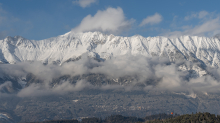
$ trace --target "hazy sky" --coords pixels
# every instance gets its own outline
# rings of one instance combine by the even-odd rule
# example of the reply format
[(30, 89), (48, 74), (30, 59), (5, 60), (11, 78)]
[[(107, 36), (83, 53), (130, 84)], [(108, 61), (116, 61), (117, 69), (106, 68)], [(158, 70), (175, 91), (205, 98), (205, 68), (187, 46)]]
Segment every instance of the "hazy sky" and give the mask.
[(29, 39), (39, 40), (56, 36), (61, 35), (72, 30), (77, 32), (92, 31), (99, 31), (107, 33), (112, 33), (116, 35), (129, 36), (137, 34), (141, 35), (145, 37), (152, 36), (158, 36), (158, 35), (174, 37), (182, 35), (212, 36), (216, 34), (220, 33), (220, 7), (219, 9), (220, 1), (218, 0), (214, 0), (210, 1), (206, 0), (0, 0), (0, 39), (4, 38), (7, 36), (14, 36), (19, 35)]

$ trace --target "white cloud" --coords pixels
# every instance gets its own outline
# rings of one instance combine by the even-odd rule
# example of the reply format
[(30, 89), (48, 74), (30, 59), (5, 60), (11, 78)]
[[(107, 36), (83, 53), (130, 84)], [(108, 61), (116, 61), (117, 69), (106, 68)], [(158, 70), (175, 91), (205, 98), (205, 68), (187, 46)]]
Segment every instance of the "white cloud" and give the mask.
[(149, 16), (144, 19), (143, 20), (139, 26), (143, 26), (147, 24), (151, 24), (151, 25), (160, 23), (162, 20), (162, 16), (160, 14), (156, 13), (152, 16)]
[(217, 19), (210, 20), (206, 22), (201, 25), (195, 27), (192, 29), (184, 31), (189, 34), (196, 35), (203, 35), (205, 33), (214, 31), (218, 29), (220, 29), (220, 22), (219, 18), (215, 18)]
[[(195, 27), (189, 26), (183, 26), (183, 29), (186, 29), (182, 31), (176, 31), (170, 32), (163, 34), (164, 36), (171, 37), (178, 37), (182, 35), (189, 35), (204, 36), (212, 36), (218, 33), (220, 33), (220, 19), (218, 16), (217, 18), (208, 20), (201, 24), (202, 25), (193, 26)], [(186, 27), (188, 28), (185, 28)]]
[(76, 28), (72, 29), (72, 31), (77, 32), (94, 31), (99, 31), (106, 32), (117, 33), (121, 31), (130, 27), (133, 21), (131, 20), (126, 20), (126, 18), (124, 14), (122, 9), (120, 7), (116, 8), (112, 8), (110, 7), (103, 11), (101, 11), (99, 10), (94, 16), (90, 15), (87, 15)]
[(200, 13), (199, 11), (198, 18), (203, 18), (209, 14), (207, 11), (201, 11)]
[(184, 18), (184, 20), (188, 21), (189, 20), (193, 19), (194, 18), (202, 19), (206, 17), (209, 13), (206, 11), (199, 11), (201, 12), (193, 13), (192, 13)]
[[(187, 76), (192, 73), (189, 71), (183, 71), (179, 70), (180, 63), (172, 63), (168, 61), (170, 60), (158, 57), (148, 58), (141, 56), (132, 56), (128, 54), (123, 56), (117, 57), (101, 62), (96, 61), (87, 57), (83, 57), (78, 61), (66, 63), (65, 66), (47, 65), (40, 64), (36, 62), (28, 63), (20, 63), (12, 65), (10, 64), (2, 64), (0, 67), (0, 75), (4, 75), (4, 74), (12, 76), (17, 77), (25, 76), (25, 74), (32, 73), (37, 79), (41, 79), (46, 80), (41, 83), (36, 84), (32, 84), (20, 90), (17, 95), (20, 97), (39, 96), (55, 94), (65, 94), (71, 92), (88, 90), (89, 89), (112, 90), (121, 90), (130, 91), (138, 89), (139, 91), (142, 87), (146, 90), (154, 89), (157, 90), (168, 90), (180, 92), (183, 91), (188, 91), (193, 95), (192, 90), (203, 92), (220, 92), (219, 88), (220, 86), (220, 69), (207, 66), (207, 72), (211, 74), (205, 76), (197, 78), (188, 78)], [(110, 79), (116, 79), (120, 80), (120, 77), (127, 79), (126, 85), (108, 85), (96, 86), (91, 84), (90, 81), (81, 79), (74, 84), (70, 81), (62, 80), (56, 84), (50, 82), (54, 82), (52, 80), (60, 77), (66, 75), (74, 76), (79, 75), (88, 74), (90, 73), (99, 74), (103, 74)], [(12, 82), (7, 82), (0, 85), (0, 90), (6, 87), (10, 87)], [(189, 68), (194, 64), (183, 60), (181, 64), (185, 64)]]
[(42, 85), (32, 84), (29, 86), (25, 88), (18, 92), (17, 96), (19, 97), (23, 97), (38, 96), (45, 96), (55, 94), (61, 94), (59, 95), (65, 94), (69, 92), (81, 91), (82, 90), (86, 88), (93, 88), (94, 86), (90, 84), (90, 83), (83, 80), (80, 80), (79, 82), (78, 80), (76, 84), (72, 84), (67, 81), (66, 81), (59, 85), (54, 86), (53, 88), (49, 88), (48, 86)]
[(185, 20), (189, 20), (193, 18), (196, 18), (197, 14), (192, 14), (187, 16), (183, 19)]
[(78, 4), (83, 8), (85, 8), (89, 6), (93, 3), (97, 2), (97, 0), (80, 0), (76, 1), (73, 1), (73, 4)]

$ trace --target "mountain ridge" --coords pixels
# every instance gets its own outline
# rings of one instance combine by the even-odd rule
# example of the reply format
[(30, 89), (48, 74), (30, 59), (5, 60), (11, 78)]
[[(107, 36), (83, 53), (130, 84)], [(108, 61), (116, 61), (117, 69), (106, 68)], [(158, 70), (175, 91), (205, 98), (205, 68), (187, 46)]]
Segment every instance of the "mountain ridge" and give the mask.
[(213, 38), (193, 36), (181, 36), (177, 38), (168, 38), (159, 36), (155, 37), (143, 37), (139, 35), (135, 35), (131, 37), (124, 37), (111, 35), (107, 35), (99, 32), (91, 32), (79, 33), (70, 32), (59, 36), (41, 40), (29, 40), (24, 38), (20, 36), (11, 37), (7, 37), (0, 41), (0, 59), (1, 63), (7, 63), (14, 64), (18, 62), (29, 61), (41, 61), (44, 63), (56, 63), (61, 64), (71, 59), (74, 59), (81, 56), (82, 54), (87, 53), (91, 57), (104, 59), (110, 59), (111, 57), (115, 57), (128, 54), (135, 55), (141, 55), (147, 57), (158, 56), (167, 57), (170, 61), (174, 61), (182, 59), (185, 59), (189, 61), (200, 60), (207, 65), (216, 66), (217, 68), (220, 64), (220, 42), (218, 38)]

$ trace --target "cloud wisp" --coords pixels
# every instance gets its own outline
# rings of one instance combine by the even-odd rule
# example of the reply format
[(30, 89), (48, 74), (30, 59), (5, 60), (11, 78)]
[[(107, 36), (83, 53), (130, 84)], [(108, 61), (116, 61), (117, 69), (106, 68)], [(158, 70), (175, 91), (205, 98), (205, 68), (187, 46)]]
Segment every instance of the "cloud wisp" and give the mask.
[(38, 96), (44, 96), (57, 94), (58, 95), (67, 94), (65, 93), (80, 91), (86, 88), (91, 88), (94, 86), (89, 83), (83, 80), (79, 81), (75, 84), (75, 85), (68, 82), (69, 81), (64, 82), (61, 84), (52, 88), (49, 87), (44, 85), (31, 84), (29, 87), (25, 88), (18, 92), (17, 96), (20, 97)]
[(191, 13), (191, 15), (185, 16), (184, 20), (186, 20), (187, 21), (195, 18), (202, 19), (206, 17), (208, 17), (206, 16), (210, 14), (210, 13), (206, 11), (202, 11), (195, 13)]
[(124, 30), (130, 28), (130, 27), (133, 22), (133, 20), (127, 20), (122, 9), (120, 7), (116, 8), (112, 8), (110, 7), (105, 10), (101, 11), (102, 10), (97, 11), (97, 12), (94, 16), (90, 15), (88, 15), (84, 18), (83, 19), (79, 25), (73, 29), (71, 30), (74, 32), (78, 32), (93, 31), (97, 31), (113, 33), (119, 33)]
[(151, 25), (158, 24), (162, 21), (162, 17), (159, 13), (155, 13), (154, 15), (146, 17), (147, 18), (143, 19), (139, 26), (141, 27), (146, 25), (149, 24)]
[[(178, 27), (176, 31), (165, 31), (167, 32), (160, 34), (167, 37), (174, 38), (184, 35), (197, 36), (204, 36), (211, 37), (215, 35), (220, 33), (220, 18), (219, 14), (214, 13), (210, 13), (206, 11), (201, 11), (196, 13), (195, 12), (189, 15), (184, 17), (184, 21), (179, 21), (182, 23), (189, 23), (191, 22), (196, 23), (193, 21), (197, 21), (196, 26), (195, 24), (189, 25), (183, 25), (179, 27)], [(177, 23), (176, 22), (172, 22), (176, 24), (172, 24), (170, 25), (175, 25), (175, 27), (177, 27)]]
[[(198, 36), (208, 36), (210, 37), (215, 35), (219, 33), (220, 33), (220, 19), (218, 16), (217, 18), (208, 20), (201, 24), (193, 27), (189, 26), (183, 26), (184, 31), (179, 31), (167, 32), (161, 35), (167, 36), (165, 37), (175, 38), (183, 35)], [(188, 28), (185, 28), (186, 27)]]
[(78, 4), (83, 8), (89, 7), (90, 5), (97, 2), (99, 0), (78, 0), (71, 2), (74, 4)]

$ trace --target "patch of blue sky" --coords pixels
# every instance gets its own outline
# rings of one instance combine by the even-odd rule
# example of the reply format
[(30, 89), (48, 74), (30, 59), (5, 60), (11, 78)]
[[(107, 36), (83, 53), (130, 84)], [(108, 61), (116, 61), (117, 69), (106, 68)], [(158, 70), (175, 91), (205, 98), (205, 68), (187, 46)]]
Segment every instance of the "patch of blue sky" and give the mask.
[[(208, 1), (204, 0), (137, 0), (65, 0), (2, 0), (0, 6), (0, 39), (1, 39), (7, 36), (12, 36), (19, 35), (29, 39), (33, 39), (38, 40), (52, 37), (60, 35), (72, 30), (79, 31), (102, 31), (106, 33), (114, 33), (115, 35), (130, 36), (137, 34), (141, 35), (145, 37), (151, 36), (162, 36), (173, 37), (183, 35), (213, 36), (214, 35), (220, 33), (220, 12), (219, 8), (220, 2), (219, 0)], [(107, 19), (107, 16), (114, 18), (113, 20)], [(145, 18), (145, 24), (142, 23)], [(87, 26), (91, 25), (91, 27)]]

